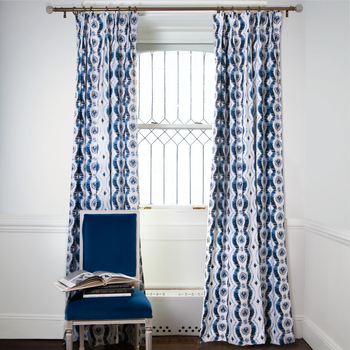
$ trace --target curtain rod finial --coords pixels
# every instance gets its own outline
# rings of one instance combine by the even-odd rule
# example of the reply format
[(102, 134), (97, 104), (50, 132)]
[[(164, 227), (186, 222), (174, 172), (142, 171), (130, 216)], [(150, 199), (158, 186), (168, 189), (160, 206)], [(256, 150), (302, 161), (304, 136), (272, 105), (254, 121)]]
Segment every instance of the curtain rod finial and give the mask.
[(295, 10), (297, 13), (301, 13), (303, 10), (303, 5), (301, 4), (297, 4), (295, 8)]
[(48, 14), (52, 14), (54, 11), (54, 9), (52, 5), (48, 4), (46, 7), (46, 11)]

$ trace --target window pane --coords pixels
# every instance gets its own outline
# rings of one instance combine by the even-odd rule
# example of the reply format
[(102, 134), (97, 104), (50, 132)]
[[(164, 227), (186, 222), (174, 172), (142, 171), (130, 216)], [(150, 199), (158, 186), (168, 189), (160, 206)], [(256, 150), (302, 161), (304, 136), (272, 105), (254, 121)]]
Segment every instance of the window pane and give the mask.
[(214, 91), (215, 83), (215, 74), (214, 54), (207, 53), (205, 56), (205, 90), (204, 94), (205, 98), (204, 105), (204, 111), (203, 116), (206, 122), (211, 124), (213, 122), (214, 110), (214, 102), (215, 95)]
[(191, 58), (190, 52), (178, 52), (179, 68), (179, 87), (178, 91), (179, 97), (179, 110), (178, 119), (176, 123), (191, 123), (194, 122), (190, 120), (190, 99), (191, 95), (190, 66), (191, 62), (190, 61), (190, 56)]
[[(139, 164), (139, 190), (141, 199), (143, 204), (150, 204), (151, 186), (150, 187), (151, 175), (151, 157), (150, 159), (151, 151), (151, 147), (150, 142), (148, 142), (146, 138), (139, 131), (139, 148), (138, 152)], [(142, 130), (148, 132), (150, 130)], [(147, 198), (147, 202), (143, 201)]]
[[(211, 157), (211, 143), (212, 131), (207, 129), (193, 129), (189, 125), (189, 129), (139, 129), (139, 150), (140, 204), (171, 205), (208, 204)], [(197, 123), (210, 124), (213, 118), (214, 98), (214, 61), (212, 53), (192, 52), (182, 52), (165, 52), (143, 53), (139, 55), (139, 123), (144, 124), (156, 123), (161, 124), (193, 124)]]
[(192, 52), (192, 118), (193, 122), (203, 122), (203, 91), (205, 90), (205, 86), (203, 84), (203, 57), (206, 57), (200, 52)]
[(151, 106), (152, 102), (151, 97), (152, 96), (149, 90), (152, 85), (151, 57), (151, 53), (145, 53), (139, 56), (139, 76), (138, 80), (139, 86), (139, 107), (138, 116), (141, 123), (147, 123), (151, 122)]
[(162, 123), (164, 118), (164, 52), (156, 52), (152, 54), (153, 58), (153, 120), (158, 123)]
[(177, 52), (166, 52), (166, 74), (165, 72), (166, 80), (166, 99), (165, 103), (166, 117), (166, 121), (163, 123), (168, 123), (172, 124), (176, 121), (178, 113), (177, 90), (178, 83), (177, 82), (178, 79), (177, 74), (177, 56), (178, 58)]

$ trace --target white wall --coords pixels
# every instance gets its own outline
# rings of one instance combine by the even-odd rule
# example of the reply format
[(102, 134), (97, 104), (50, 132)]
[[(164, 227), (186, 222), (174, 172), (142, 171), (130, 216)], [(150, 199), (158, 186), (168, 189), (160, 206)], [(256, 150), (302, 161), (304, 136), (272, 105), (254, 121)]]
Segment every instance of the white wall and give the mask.
[(350, 171), (349, 162), (350, 158), (349, 135), (349, 3), (344, 1), (318, 1), (309, 3), (305, 6), (306, 24), (306, 87), (307, 103), (306, 107), (307, 119), (307, 155), (306, 178), (307, 183), (306, 194), (306, 218), (347, 229), (350, 229), (350, 184), (349, 179)]
[(350, 276), (349, 272), (350, 262), (350, 198), (349, 181), (350, 177), (349, 116), (349, 1), (316, 1), (307, 3), (305, 7), (306, 67), (306, 173), (305, 210), (306, 234), (305, 281), (304, 338), (315, 349), (349, 349), (350, 309)]
[(75, 83), (75, 33), (74, 16), (68, 16), (64, 21), (60, 15), (49, 16), (46, 12), (44, 2), (5, 2), (0, 3), (1, 56), (0, 73), (1, 77), (0, 94), (1, 98), (0, 141), (0, 166), (2, 170), (0, 186), (1, 197), (0, 202), (0, 213), (5, 214), (15, 214), (66, 215), (68, 208), (67, 197), (69, 193), (70, 163), (71, 158)]
[[(60, 15), (50, 17), (45, 10), (45, 2), (27, 2), (6, 1), (0, 3), (0, 155), (1, 180), (0, 185), (0, 274), (6, 281), (7, 288), (2, 288), (0, 302), (0, 338), (61, 338), (63, 333), (64, 295), (54, 289), (50, 283), (65, 274), (65, 254), (67, 238), (68, 207), (75, 85), (75, 33), (74, 16), (69, 16), (64, 21)], [(40, 280), (34, 276), (44, 273), (48, 275)]]
[[(8, 279), (11, 288), (2, 288), (0, 303), (0, 338), (62, 338), (64, 298), (50, 283), (62, 276), (65, 268), (65, 244), (67, 237), (68, 208), (75, 83), (75, 31), (74, 16), (70, 13), (65, 20), (61, 14), (48, 15), (45, 11), (45, 2), (34, 2), (0, 1), (0, 163), (2, 171), (0, 176), (0, 274)], [(323, 221), (325, 207), (319, 204), (319, 200), (312, 204), (313, 195), (322, 200), (315, 189), (312, 193), (313, 177), (307, 165), (314, 162), (316, 169), (323, 168), (317, 153), (317, 144), (323, 147), (324, 137), (310, 139), (310, 121), (311, 104), (306, 102), (307, 92), (322, 88), (323, 84), (312, 77), (318, 73), (310, 64), (313, 52), (318, 46), (309, 42), (315, 34), (308, 22), (318, 24), (319, 16), (305, 11), (300, 14), (290, 13), (283, 25), (283, 42), (282, 49), (285, 177), (287, 240), (293, 313), (298, 337), (302, 337), (305, 329), (305, 311), (310, 321), (307, 325), (309, 340), (316, 334), (308, 325), (314, 324), (342, 349), (346, 349), (345, 335), (338, 335), (336, 329), (342, 329), (345, 320), (332, 314), (332, 328), (328, 327), (316, 312), (311, 299), (321, 281), (317, 276), (321, 270), (322, 255), (313, 249), (313, 239), (320, 240), (319, 236), (308, 232), (321, 232), (325, 226), (318, 226), (319, 222), (342, 227), (345, 231), (334, 231), (333, 226), (326, 231), (345, 238), (349, 227), (345, 223), (347, 215), (331, 208), (331, 221)], [(22, 284), (13, 276), (47, 272), (47, 276), (40, 282), (31, 283), (29, 276), (24, 278), (27, 284), (32, 284), (23, 298)], [(349, 192), (336, 189), (336, 195), (343, 204)], [(329, 105), (327, 113), (320, 107), (317, 113), (325, 120), (330, 110)], [(333, 97), (341, 93), (338, 80), (332, 86), (338, 92), (332, 92)], [(320, 300), (327, 306), (329, 294), (326, 290)], [(336, 70), (344, 69), (345, 62), (338, 60)], [(326, 273), (338, 272), (334, 262)], [(283, 1), (270, 1), (269, 5), (280, 4), (286, 5)], [(305, 212), (308, 219), (309, 230), (305, 230)], [(337, 103), (335, 110), (343, 110), (345, 106)], [(325, 198), (329, 201), (333, 192), (328, 190)], [(347, 131), (343, 127), (340, 135), (345, 136), (349, 129), (347, 123)], [(345, 171), (338, 184), (348, 176)], [(341, 244), (338, 252), (348, 249)], [(336, 118), (343, 121), (338, 112)], [(338, 312), (338, 303), (333, 313)], [(321, 186), (326, 179), (322, 177)], [(346, 272), (339, 270), (342, 275)]]

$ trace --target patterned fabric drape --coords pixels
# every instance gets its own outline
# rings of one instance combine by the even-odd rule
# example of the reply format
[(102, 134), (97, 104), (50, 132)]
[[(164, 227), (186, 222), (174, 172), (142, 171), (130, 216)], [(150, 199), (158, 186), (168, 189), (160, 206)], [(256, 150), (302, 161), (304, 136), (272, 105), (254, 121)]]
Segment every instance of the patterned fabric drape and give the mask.
[[(76, 18), (77, 40), (77, 82), (73, 155), (71, 177), (69, 232), (67, 255), (67, 274), (79, 269), (79, 260), (80, 210), (105, 210), (138, 209), (137, 138), (136, 92), (136, 44), (138, 20), (138, 14), (130, 12), (126, 14), (116, 13), (80, 13)], [(86, 329), (91, 344), (96, 345), (114, 343), (118, 342), (118, 332), (116, 326), (95, 326)], [(120, 341), (128, 341), (131, 336), (132, 329), (125, 327), (119, 333)]]
[(245, 345), (269, 343), (282, 344), (294, 342), (293, 327), (287, 268), (284, 221), (284, 200), (283, 177), (280, 43), (282, 12), (262, 12), (256, 13), (220, 13), (214, 16), (215, 49), (216, 57), (216, 95), (215, 118), (213, 129), (213, 160), (211, 180), (206, 260), (206, 289), (203, 312), (201, 341), (224, 341), (238, 345)]

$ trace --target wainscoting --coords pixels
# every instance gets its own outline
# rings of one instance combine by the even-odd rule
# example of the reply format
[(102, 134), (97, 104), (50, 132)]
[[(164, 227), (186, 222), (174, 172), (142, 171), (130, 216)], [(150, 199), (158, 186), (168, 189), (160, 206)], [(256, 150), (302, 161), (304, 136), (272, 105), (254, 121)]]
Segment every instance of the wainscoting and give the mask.
[[(65, 301), (64, 295), (52, 286), (52, 282), (64, 275), (68, 218), (61, 216), (31, 216), (1, 215), (0, 220), (0, 243), (1, 275), (8, 287), (2, 288), (0, 304), (0, 339), (60, 339), (63, 335), (64, 318), (63, 313)], [(287, 219), (286, 224), (289, 271), (295, 333), (297, 338), (304, 338), (314, 350), (345, 350), (349, 348), (339, 333), (349, 332), (349, 316), (343, 310), (350, 310), (348, 299), (344, 297), (349, 290), (348, 270), (350, 251), (350, 232), (309, 220), (297, 219)], [(206, 211), (191, 211), (187, 209), (169, 215), (161, 210), (143, 210), (141, 218), (142, 225), (141, 230), (142, 248), (147, 292), (154, 308), (154, 335), (198, 335), (200, 326), (203, 287), (202, 289), (206, 225)]]
[(303, 338), (307, 341), (312, 348), (316, 350), (343, 350), (350, 349), (350, 338), (349, 334), (350, 326), (350, 319), (349, 315), (350, 307), (350, 276), (349, 272), (350, 262), (350, 231), (326, 225), (310, 220), (305, 220), (305, 278)]

